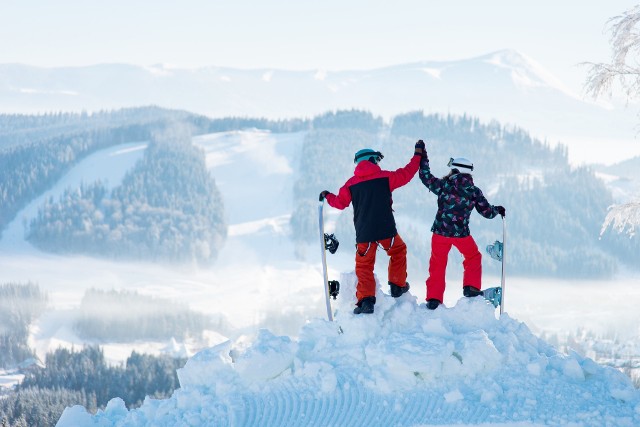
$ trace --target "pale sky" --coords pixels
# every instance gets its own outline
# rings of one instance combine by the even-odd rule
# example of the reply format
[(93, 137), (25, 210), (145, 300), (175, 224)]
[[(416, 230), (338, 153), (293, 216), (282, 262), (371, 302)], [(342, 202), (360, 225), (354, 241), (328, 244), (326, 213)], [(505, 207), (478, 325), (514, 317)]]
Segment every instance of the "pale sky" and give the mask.
[(332, 70), (365, 69), (425, 60), (447, 60), (468, 58), (503, 49), (515, 49), (534, 59), (573, 90), (581, 91), (587, 69), (576, 64), (587, 61), (608, 61), (610, 54), (609, 33), (605, 31), (607, 20), (634, 6), (636, 2), (617, 0), (538, 0), (534, 1), (500, 0), (320, 0), (184, 0), (180, 1), (156, 0), (0, 0), (0, 63), (20, 63), (43, 66), (72, 66), (102, 63), (126, 63), (145, 65), (163, 63), (182, 68), (221, 66), (241, 68), (318, 69)]

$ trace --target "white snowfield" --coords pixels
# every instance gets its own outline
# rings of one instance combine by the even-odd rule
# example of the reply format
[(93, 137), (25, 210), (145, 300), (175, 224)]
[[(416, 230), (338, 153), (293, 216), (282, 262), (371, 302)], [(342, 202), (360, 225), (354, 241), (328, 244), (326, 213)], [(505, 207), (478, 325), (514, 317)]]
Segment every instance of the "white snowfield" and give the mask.
[(533, 335), (526, 325), (505, 314), (497, 318), (497, 311), (481, 298), (461, 298), (454, 306), (428, 311), (410, 292), (395, 300), (378, 289), (376, 311), (371, 315), (353, 315), (355, 275), (341, 275), (342, 291), (334, 305), (336, 322), (315, 318), (302, 328), (296, 340), (263, 329), (247, 344), (228, 341), (195, 354), (178, 373), (181, 387), (167, 400), (146, 399), (140, 408), (128, 411), (120, 398), (112, 399), (104, 410), (93, 416), (80, 406), (65, 409), (57, 427), (98, 426), (382, 426), (448, 425), (453, 426), (640, 426), (640, 393), (626, 376), (614, 369), (601, 366), (576, 354), (564, 355)]

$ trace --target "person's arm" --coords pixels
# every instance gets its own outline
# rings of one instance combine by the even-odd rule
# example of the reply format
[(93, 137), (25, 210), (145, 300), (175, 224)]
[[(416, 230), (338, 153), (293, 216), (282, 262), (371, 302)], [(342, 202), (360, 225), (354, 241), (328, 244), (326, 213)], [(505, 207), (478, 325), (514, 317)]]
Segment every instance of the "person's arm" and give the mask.
[(484, 217), (489, 219), (493, 218), (499, 214), (504, 216), (504, 208), (501, 206), (495, 206), (490, 204), (479, 188), (476, 188), (477, 192), (475, 196), (476, 203), (475, 204), (475, 209)]
[(423, 155), (425, 148), (424, 141), (420, 140), (415, 144), (414, 151), (414, 156), (412, 157), (407, 165), (390, 173), (389, 178), (390, 188), (392, 192), (395, 189), (405, 185), (414, 177), (419, 168), (421, 156)]
[(351, 202), (351, 194), (347, 183), (340, 188), (338, 195), (334, 195), (334, 194), (326, 190), (320, 193), (320, 201), (326, 199), (327, 203), (332, 207), (342, 210), (349, 206)]
[(419, 169), (419, 177), (422, 183), (432, 192), (438, 196), (442, 188), (442, 180), (431, 174), (428, 156), (426, 149), (425, 149), (421, 158)]

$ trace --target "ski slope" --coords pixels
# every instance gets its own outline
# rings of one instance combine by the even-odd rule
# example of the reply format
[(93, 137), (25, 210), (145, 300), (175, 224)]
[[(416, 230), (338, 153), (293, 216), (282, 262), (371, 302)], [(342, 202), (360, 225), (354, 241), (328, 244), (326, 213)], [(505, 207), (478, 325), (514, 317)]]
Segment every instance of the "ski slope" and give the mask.
[(576, 354), (564, 355), (533, 335), (526, 325), (506, 315), (496, 318), (496, 310), (480, 298), (461, 298), (454, 306), (428, 311), (410, 292), (395, 300), (378, 289), (375, 314), (355, 316), (351, 312), (355, 299), (355, 274), (341, 275), (343, 290), (336, 303), (336, 323), (317, 319), (302, 327), (297, 340), (262, 329), (247, 344), (227, 341), (197, 353), (178, 373), (181, 387), (169, 399), (157, 400), (147, 398), (140, 408), (128, 411), (120, 398), (112, 399), (105, 410), (93, 416), (80, 406), (65, 409), (57, 427), (98, 426), (158, 427), (195, 426), (370, 426), (375, 427), (437, 425), (474, 426), (640, 426), (640, 393), (624, 375), (612, 368), (606, 368)]
[(15, 219), (3, 231), (0, 243), (0, 253), (14, 254), (18, 253), (33, 252), (33, 248), (24, 239), (24, 224), (37, 216), (38, 208), (44, 204), (49, 198), (56, 200), (63, 194), (65, 190), (78, 188), (83, 184), (87, 185), (100, 180), (109, 190), (120, 184), (125, 175), (142, 156), (147, 146), (147, 142), (131, 142), (133, 143), (121, 144), (98, 151), (89, 155), (67, 173), (51, 188), (33, 200), (17, 214)]

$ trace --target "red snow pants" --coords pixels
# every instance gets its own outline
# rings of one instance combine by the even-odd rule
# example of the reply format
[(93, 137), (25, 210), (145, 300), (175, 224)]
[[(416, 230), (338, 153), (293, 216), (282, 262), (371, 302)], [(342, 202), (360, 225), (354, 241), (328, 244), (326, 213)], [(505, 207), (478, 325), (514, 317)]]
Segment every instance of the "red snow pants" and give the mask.
[(463, 265), (464, 269), (463, 278), (463, 286), (471, 286), (480, 290), (481, 288), (482, 264), (482, 256), (475, 241), (471, 236), (463, 237), (448, 237), (433, 233), (432, 237), (431, 248), (431, 255), (429, 265), (429, 276), (426, 282), (426, 299), (436, 299), (442, 303), (446, 284), (445, 277), (449, 251), (453, 245), (464, 257)]
[(407, 249), (406, 245), (398, 233), (394, 237), (373, 242), (363, 243), (357, 243), (356, 247), (355, 264), (355, 270), (357, 278), (356, 295), (358, 302), (367, 297), (375, 297), (376, 293), (376, 288), (374, 276), (374, 268), (377, 249), (378, 245), (384, 249), (389, 257), (388, 272), (388, 281), (400, 286), (405, 286), (407, 275), (407, 261), (406, 259)]

